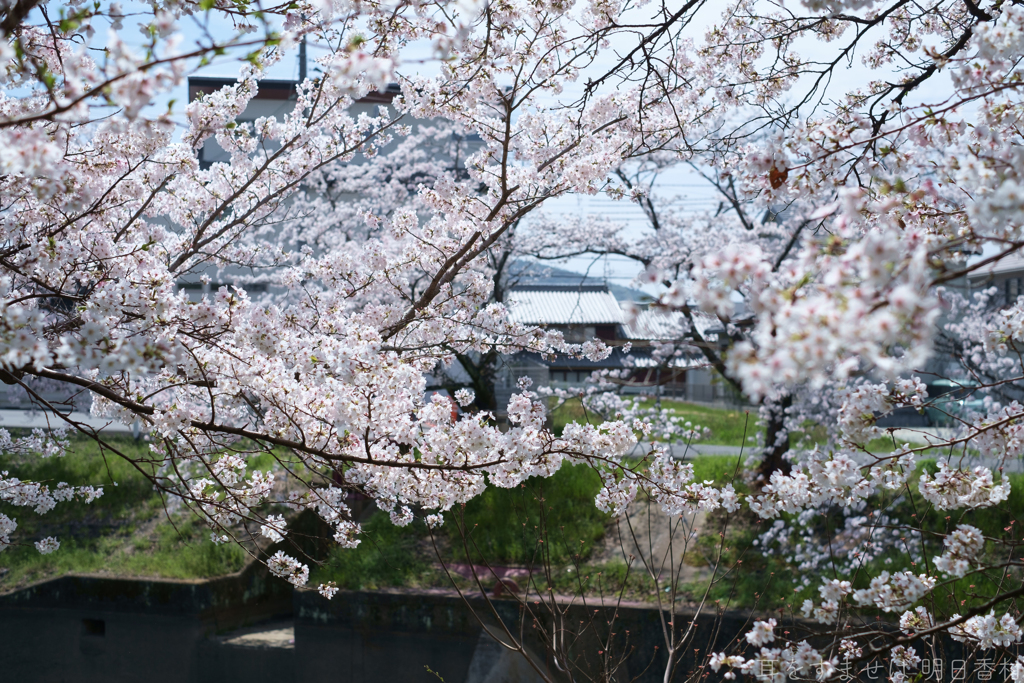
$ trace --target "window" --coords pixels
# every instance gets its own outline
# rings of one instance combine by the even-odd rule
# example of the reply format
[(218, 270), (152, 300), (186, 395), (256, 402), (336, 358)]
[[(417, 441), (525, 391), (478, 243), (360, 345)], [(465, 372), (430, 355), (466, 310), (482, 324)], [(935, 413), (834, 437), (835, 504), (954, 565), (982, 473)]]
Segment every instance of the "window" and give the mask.
[(1021, 278), (1010, 278), (1005, 281), (1005, 294), (1008, 305), (1014, 303), (1021, 294), (1020, 288)]
[[(179, 289), (185, 291), (191, 301), (197, 301), (201, 300), (204, 293), (215, 295), (221, 287), (227, 287), (230, 292), (235, 285), (232, 283), (225, 283), (215, 282), (205, 286), (200, 283), (178, 282)], [(241, 285), (238, 286), (251, 296), (266, 293), (269, 289), (265, 283)]]
[(202, 300), (204, 286), (200, 283), (178, 283), (179, 289), (180, 291), (184, 291), (191, 302), (198, 302)]

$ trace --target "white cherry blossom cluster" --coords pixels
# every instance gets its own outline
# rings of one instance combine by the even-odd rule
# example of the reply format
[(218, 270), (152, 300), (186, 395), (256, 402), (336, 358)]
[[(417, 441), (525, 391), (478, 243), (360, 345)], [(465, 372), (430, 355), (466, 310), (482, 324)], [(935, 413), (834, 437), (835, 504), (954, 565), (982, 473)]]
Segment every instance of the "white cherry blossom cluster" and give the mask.
[(5, 514), (0, 513), (0, 550), (4, 549), (11, 544), (11, 534), (14, 533), (17, 528), (17, 523)]
[(693, 465), (674, 459), (668, 453), (656, 449), (652, 453), (653, 459), (646, 473), (646, 482), (651, 488), (652, 498), (661, 505), (667, 515), (676, 516), (701, 511), (712, 511), (722, 507), (728, 512), (734, 512), (740, 508), (738, 497), (732, 484), (716, 487), (714, 481), (707, 480), (702, 483), (693, 481)]
[(34, 428), (28, 436), (12, 437), (8, 430), (0, 428), (0, 451), (9, 455), (21, 455), (26, 456), (37, 455), (44, 458), (51, 457), (61, 457), (66, 454), (69, 444), (67, 431), (63, 429), (46, 430)]
[(839, 651), (842, 655), (844, 660), (859, 659), (863, 654), (863, 649), (854, 641), (845, 639), (840, 642)]
[(816, 450), (807, 458), (806, 469), (796, 470), (788, 475), (778, 471), (772, 473), (768, 484), (762, 488), (762, 492), (751, 499), (750, 508), (764, 520), (776, 517), (783, 513), (796, 513), (808, 507), (819, 507), (827, 503), (834, 503), (847, 508), (856, 507), (873, 492), (877, 483), (863, 475), (861, 468), (850, 456), (844, 453), (829, 455)]
[(896, 380), (891, 386), (884, 384), (861, 383), (839, 392), (842, 404), (839, 410), (838, 425), (843, 437), (853, 443), (864, 443), (882, 434), (881, 430), (875, 426), (878, 418), (887, 414), (895, 407), (922, 407), (928, 396), (926, 385), (917, 377)]
[(15, 477), (9, 477), (7, 471), (1, 471), (0, 476), (0, 500), (11, 505), (22, 507), (31, 507), (36, 514), (43, 514), (50, 511), (60, 502), (79, 500), (87, 504), (103, 495), (103, 487), (83, 486), (71, 486), (64, 482), (60, 482), (52, 488), (45, 484), (23, 481)]
[(335, 582), (328, 582), (328, 583), (318, 585), (318, 592), (326, 599), (330, 600), (338, 593), (339, 589)]
[[(971, 644), (983, 650), (995, 648), (1005, 648), (1021, 641), (1022, 632), (1012, 614), (1005, 614), (997, 620), (993, 611), (986, 615), (976, 615), (959, 624), (952, 627), (949, 632), (951, 637), (957, 641)], [(960, 615), (954, 614), (951, 618), (952, 622), (960, 619)]]
[(791, 678), (826, 680), (832, 676), (836, 668), (836, 662), (827, 658), (823, 658), (821, 653), (805, 641), (782, 648), (771, 648), (761, 647), (755, 657), (748, 659), (735, 655), (726, 655), (722, 653), (713, 653), (709, 660), (709, 665), (716, 673), (724, 667), (730, 669), (724, 676), (729, 679), (735, 678), (734, 670), (749, 675), (765, 683), (783, 683)]
[(943, 539), (944, 549), (943, 554), (934, 560), (936, 569), (947, 575), (962, 577), (969, 572), (974, 564), (978, 562), (980, 554), (984, 548), (984, 539), (980, 531), (976, 527), (960, 524)]
[(841, 600), (854, 591), (850, 582), (836, 579), (832, 579), (823, 583), (819, 588), (819, 593), (822, 601), (818, 607), (810, 600), (805, 600), (802, 606), (802, 612), (805, 617), (809, 617), (813, 614), (814, 619), (820, 623), (834, 623), (838, 620)]
[(266, 517), (264, 524), (260, 527), (262, 536), (275, 543), (281, 541), (287, 533), (285, 526), (285, 521), (282, 515), (270, 515)]
[[(0, 367), (4, 383), (25, 392), (38, 380), (92, 395), (92, 416), (141, 425), (154, 437), (155, 485), (200, 512), (223, 543), (244, 523), (272, 542), (286, 538), (287, 520), (266, 507), (279, 502), (317, 511), (343, 547), (358, 546), (360, 530), (344, 500), (353, 488), (368, 494), (400, 526), (423, 514), (431, 525), (490, 486), (509, 487), (581, 462), (599, 470), (598, 508), (621, 514), (643, 488), (671, 515), (748, 506), (772, 525), (758, 545), (801, 570), (810, 586), (830, 559), (835, 571), (806, 612), (832, 624), (845, 602), (904, 614), (904, 630), (946, 619), (908, 610), (936, 585), (927, 574), (882, 572), (851, 594), (854, 573), (903, 551), (912, 563), (938, 543), (894, 511), (924, 449), (905, 444), (882, 456), (868, 451), (880, 418), (899, 408), (946, 410), (955, 430), (940, 444), (1001, 463), (1024, 450), (1020, 350), (1024, 342), (1024, 300), (999, 303), (991, 291), (964, 304), (949, 285), (1017, 253), (1024, 238), (1019, 61), (1024, 47), (1024, 12), (1012, 5), (808, 0), (800, 12), (776, 12), (769, 2), (692, 3), (653, 34), (620, 24), (621, 3), (601, 0), (560, 3), (356, 3), (327, 0), (289, 9), (218, 5), (207, 11), (231, 30), (191, 45), (175, 23), (192, 9), (158, 3), (128, 12), (104, 0), (55, 31), (34, 11), (0, 38)], [(507, 431), (486, 412), (459, 415), (448, 398), (423, 401), (429, 379), (468, 358), (526, 353), (604, 360), (613, 350), (596, 339), (571, 344), (560, 332), (515, 323), (497, 265), (525, 255), (553, 259), (581, 254), (622, 255), (636, 262), (669, 331), (648, 350), (658, 368), (712, 369), (733, 389), (755, 403), (764, 422), (751, 494), (742, 500), (729, 482), (693, 481), (693, 469), (640, 441), (691, 442), (707, 435), (661, 406), (615, 395), (639, 367), (599, 372), (580, 391), (520, 385), (507, 406)], [(993, 461), (973, 468), (947, 463), (920, 478), (920, 493), (934, 510), (977, 509), (1008, 500), (1008, 478), (995, 483)], [(769, 649), (772, 622), (759, 622), (752, 641), (768, 669), (736, 655), (716, 654), (711, 664), (779, 683), (791, 675), (829, 677), (833, 663), (805, 642)], [(294, 109), (249, 120), (244, 115), (271, 74), (304, 40), (317, 43), (321, 74), (294, 86)], [(237, 79), (167, 113), (153, 106), (200, 64), (244, 55)], [(630, 199), (648, 220), (642, 231), (603, 217), (535, 217), (542, 208), (574, 195)], [(100, 490), (21, 481), (3, 474), (0, 500), (45, 512), (61, 501), (94, 499)], [(658, 181), (684, 164), (705, 175), (722, 201), (715, 212), (683, 211), (684, 199), (663, 198)], [(921, 378), (951, 338), (960, 369), (939, 371), (987, 402), (979, 412), (930, 395)], [(963, 524), (946, 536), (937, 569), (954, 577), (985, 566), (982, 532)], [(956, 636), (989, 646), (1018, 642), (1014, 621), (991, 616), (966, 619)], [(581, 400), (601, 418), (593, 424), (569, 424), (558, 438), (546, 426), (548, 398)], [(819, 50), (863, 55), (864, 85), (841, 84)], [(283, 464), (254, 470), (252, 456), (293, 457), (312, 478), (289, 498)], [(63, 441), (38, 435), (20, 440), (0, 431), (4, 451), (60, 456)], [(274, 574), (303, 585), (308, 567), (280, 552), (267, 561)], [(406, 69), (405, 49), (430, 44), (441, 58), (436, 69)], [(814, 450), (798, 453), (791, 438), (811, 424), (827, 432)], [(463, 409), (485, 398), (480, 386), (453, 394)], [(11, 544), (17, 521), (0, 514), (0, 546)], [(920, 86), (949, 74), (939, 103)], [(605, 59), (629, 43), (651, 58)], [(197, 152), (218, 145), (225, 161), (200, 164)], [(138, 49), (120, 34), (133, 21), (145, 39)], [(844, 657), (861, 657), (855, 635), (842, 640)], [(917, 655), (908, 648), (893, 655), (909, 666)], [(833, 532), (811, 529), (826, 514)]]
[(766, 621), (755, 621), (751, 630), (745, 634), (747, 642), (757, 647), (763, 646), (775, 640), (774, 630), (777, 625), (776, 619), (769, 619)]
[(299, 562), (282, 551), (277, 551), (272, 557), (267, 560), (267, 566), (270, 572), (276, 577), (283, 578), (294, 585), (299, 586), (304, 586), (308, 580), (309, 572), (308, 566)]
[(918, 656), (914, 648), (898, 645), (891, 650), (890, 659), (894, 667), (902, 670), (895, 675), (902, 674), (906, 681), (906, 671), (917, 669), (921, 662), (921, 657)]
[[(36, 514), (44, 514), (55, 508), (58, 503), (76, 500), (88, 504), (103, 495), (102, 487), (85, 486), (75, 487), (60, 481), (54, 488), (35, 482), (26, 482), (14, 477), (10, 477), (6, 470), (0, 473), (0, 501), (18, 507), (31, 507)], [(17, 521), (0, 512), (0, 551), (12, 544), (11, 535), (17, 528)], [(47, 537), (35, 543), (36, 549), (43, 554), (49, 554), (59, 547), (59, 541), (53, 537)], [(39, 437), (35, 435), (26, 441), (31, 445), (38, 445)]]
[(361, 526), (352, 520), (351, 510), (344, 501), (346, 494), (346, 490), (333, 486), (318, 488), (313, 488), (303, 493), (293, 492), (289, 495), (288, 503), (295, 509), (313, 509), (321, 519), (334, 529), (334, 540), (345, 548), (356, 548), (361, 541), (359, 537)]
[(60, 545), (59, 541), (54, 537), (50, 536), (34, 543), (37, 550), (42, 554), (49, 554), (59, 549)]
[(962, 508), (979, 508), (990, 507), (1004, 501), (1009, 496), (1010, 486), (1008, 479), (997, 485), (994, 481), (992, 472), (988, 467), (979, 466), (969, 470), (951, 467), (946, 463), (940, 462), (934, 478), (927, 473), (922, 474), (919, 485), (920, 490), (925, 499), (939, 510), (948, 510)]
[(887, 612), (897, 611), (911, 606), (926, 595), (935, 587), (936, 579), (925, 574), (914, 575), (910, 572), (901, 572), (890, 575), (886, 570), (872, 578), (869, 588), (854, 591), (853, 596), (859, 605), (873, 605)]
[(900, 627), (904, 632), (908, 634), (932, 628), (934, 625), (934, 619), (925, 607), (919, 606), (912, 611), (908, 610), (900, 617)]

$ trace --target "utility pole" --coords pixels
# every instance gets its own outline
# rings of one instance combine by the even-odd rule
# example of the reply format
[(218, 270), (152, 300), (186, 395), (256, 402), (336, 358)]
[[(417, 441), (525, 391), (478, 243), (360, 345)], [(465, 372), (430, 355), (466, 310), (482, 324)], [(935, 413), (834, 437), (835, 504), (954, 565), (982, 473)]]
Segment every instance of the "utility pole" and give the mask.
[(306, 37), (303, 35), (299, 49), (299, 76), (298, 76), (300, 83), (306, 79), (306, 63), (307, 59), (306, 50)]

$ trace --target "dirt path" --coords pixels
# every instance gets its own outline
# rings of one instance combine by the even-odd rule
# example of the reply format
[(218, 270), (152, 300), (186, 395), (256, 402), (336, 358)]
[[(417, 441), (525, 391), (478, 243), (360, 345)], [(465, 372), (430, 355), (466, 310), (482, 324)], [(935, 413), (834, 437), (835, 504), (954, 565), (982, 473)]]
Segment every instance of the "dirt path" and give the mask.
[(644, 572), (653, 571), (663, 585), (667, 585), (675, 573), (680, 584), (696, 582), (710, 577), (711, 573), (707, 566), (692, 566), (682, 559), (688, 552), (691, 560), (696, 554), (696, 539), (705, 521), (705, 513), (701, 512), (681, 518), (671, 518), (661, 510), (659, 506), (639, 497), (627, 509), (626, 514), (614, 520), (607, 530), (603, 542), (595, 551), (593, 558), (596, 563), (627, 562), (630, 555), (635, 557), (632, 570)]

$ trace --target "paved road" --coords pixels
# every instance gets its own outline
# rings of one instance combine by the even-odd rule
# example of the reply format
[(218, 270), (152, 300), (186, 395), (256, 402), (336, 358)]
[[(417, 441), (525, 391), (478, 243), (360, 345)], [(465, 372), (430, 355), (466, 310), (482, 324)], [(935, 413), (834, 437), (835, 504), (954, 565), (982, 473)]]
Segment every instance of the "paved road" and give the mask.
[[(38, 411), (16, 410), (0, 410), (0, 428), (48, 428), (67, 427), (66, 423), (59, 418)], [(69, 417), (73, 420), (86, 424), (105, 433), (132, 433), (132, 426), (126, 426), (108, 419), (95, 418), (84, 412), (72, 412)]]
[[(691, 458), (701, 455), (725, 455), (732, 456), (741, 454), (741, 448), (734, 446), (715, 445), (705, 444), (671, 444), (670, 449), (672, 456), (677, 459), (684, 459)], [(650, 451), (650, 444), (642, 443), (635, 448), (637, 453), (645, 453)], [(742, 454), (750, 454), (754, 452), (751, 448), (742, 449)]]

